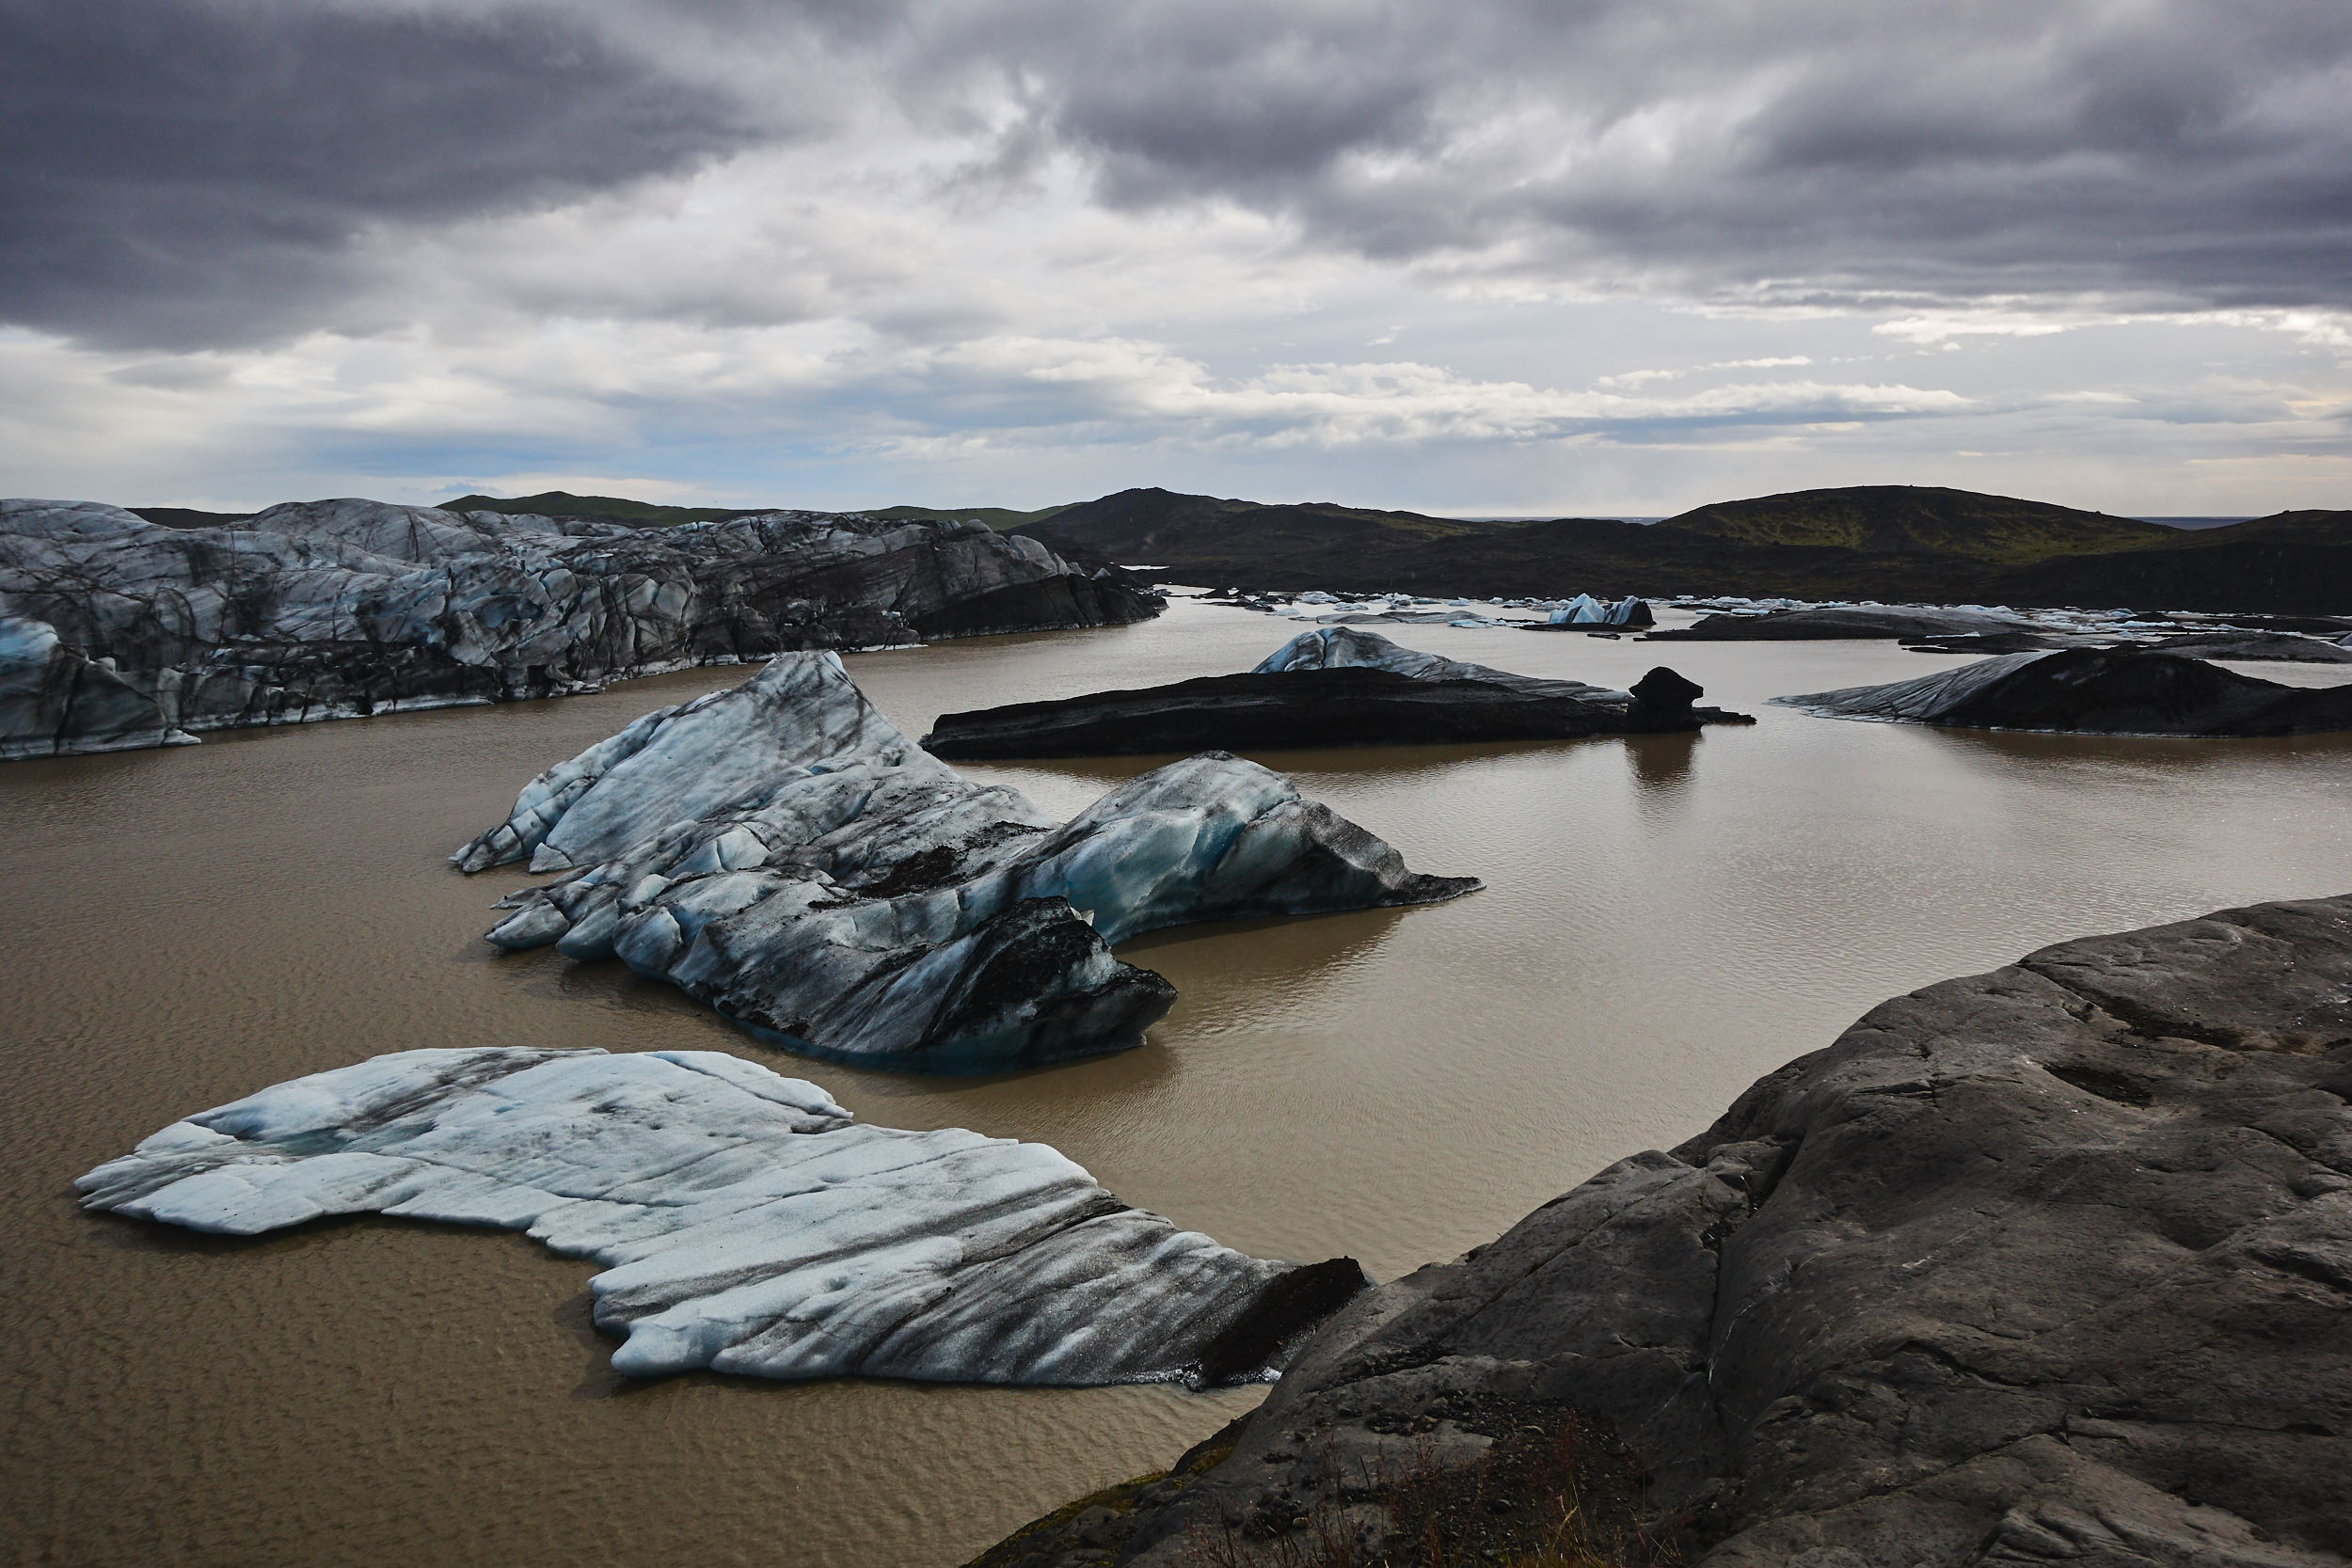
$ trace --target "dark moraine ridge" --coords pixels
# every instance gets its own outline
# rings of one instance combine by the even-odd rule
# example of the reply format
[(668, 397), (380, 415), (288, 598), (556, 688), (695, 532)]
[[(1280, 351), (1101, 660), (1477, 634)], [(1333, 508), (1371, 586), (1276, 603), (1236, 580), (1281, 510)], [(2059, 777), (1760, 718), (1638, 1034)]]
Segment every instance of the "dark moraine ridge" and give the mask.
[(2308, 734), (2352, 729), (2352, 684), (2314, 689), (2292, 687), (2229, 671), (2202, 659), (2157, 650), (2118, 646), (2007, 655), (1913, 680), (1773, 699), (1823, 716), (1953, 726), (2089, 734), (2239, 737)]
[(1581, 1433), (1628, 1445), (1644, 1470), (1634, 1512), (1699, 1567), (2215, 1564), (2274, 1568), (2342, 1563), (2352, 1540), (2352, 895), (2222, 911), (2197, 920), (2059, 943), (1990, 974), (1947, 981), (1880, 1005), (1828, 1047), (1764, 1077), (1688, 1144), (1623, 1160), (1454, 1262), (1432, 1265), (1359, 1298), (1311, 1339), (1269, 1399), (1161, 1481), (1009, 1542), (989, 1563), (1278, 1561), (1311, 1540), (1361, 1530), (1365, 1561), (1424, 1562), (1420, 1541), (1391, 1539), (1395, 1501), (1364, 1482), (1407, 1464), (1422, 1484), (1489, 1466), (1496, 1518), (1513, 1518), (1511, 1448)]
[(1947, 639), (1956, 637), (2000, 638), (2032, 635), (2036, 628), (2025, 620), (1986, 610), (1926, 606), (1824, 606), (1756, 614), (1720, 613), (1708, 614), (1688, 627), (1649, 632), (1650, 641), (1800, 641)]
[(1344, 667), (1203, 677), (1152, 689), (1111, 691), (941, 716), (922, 745), (942, 759), (956, 760), (1067, 757), (1176, 752), (1541, 739), (1693, 731), (1705, 724), (1751, 722), (1742, 716), (1692, 706), (1701, 689), (1662, 667), (1636, 686), (1633, 701), (1572, 683), (1417, 677), (1377, 668)]

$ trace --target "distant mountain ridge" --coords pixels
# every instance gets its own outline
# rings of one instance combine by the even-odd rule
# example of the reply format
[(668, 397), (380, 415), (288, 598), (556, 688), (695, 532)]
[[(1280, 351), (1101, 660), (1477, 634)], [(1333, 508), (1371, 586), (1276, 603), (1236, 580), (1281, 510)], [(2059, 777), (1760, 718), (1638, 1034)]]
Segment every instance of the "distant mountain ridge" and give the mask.
[(441, 510), (459, 513), (480, 511), (513, 515), (578, 516), (669, 526), (689, 522), (714, 521), (750, 514), (750, 510), (677, 507), (607, 496), (580, 496), (557, 490), (521, 498), (501, 499), (473, 494), (438, 504)]
[(2157, 524), (2043, 503), (1938, 487), (1861, 486), (1800, 492), (1705, 506), (1664, 519), (1656, 526), (1752, 544), (1838, 547), (1868, 553), (1939, 554), (2016, 564), (2065, 554), (2142, 546), (2179, 539), (2179, 531)]
[(1065, 556), (1153, 565), (1168, 578), (1214, 587), (1550, 596), (1582, 593), (2082, 605), (2318, 614), (2352, 612), (2352, 512), (2297, 512), (2193, 531), (2026, 499), (1934, 487), (1855, 486), (1797, 492), (1706, 506), (1648, 525), (1581, 517), (1525, 523), (1470, 521), (1327, 504), (1275, 505), (1149, 489), (1127, 490), (1016, 528)]
[[(2352, 613), (2352, 511), (2298, 511), (2194, 530), (2026, 499), (1930, 486), (1868, 485), (1817, 489), (1713, 503), (1645, 525), (1606, 518), (1462, 519), (1328, 502), (1268, 503), (1139, 487), (1082, 502), (1035, 509), (897, 505), (858, 514), (885, 520), (980, 520), (993, 530), (1034, 537), (1066, 558), (1155, 566), (1168, 578), (1214, 587), (1350, 591), (1399, 590), (1444, 595), (1779, 595), (1813, 599), (2058, 604), (2300, 614)], [(553, 491), (508, 499), (471, 495), (444, 504), (446, 510), (595, 517), (653, 527), (754, 515)], [(150, 507), (139, 515), (179, 528), (234, 522), (230, 515)]]

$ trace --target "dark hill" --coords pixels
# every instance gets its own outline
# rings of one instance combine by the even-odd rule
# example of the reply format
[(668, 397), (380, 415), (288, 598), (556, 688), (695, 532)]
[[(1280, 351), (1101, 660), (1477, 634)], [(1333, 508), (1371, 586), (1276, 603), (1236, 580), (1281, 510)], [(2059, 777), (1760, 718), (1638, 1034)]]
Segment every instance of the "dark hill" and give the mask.
[(232, 514), (177, 507), (127, 508), (147, 522), (177, 529), (195, 529), (224, 526), (247, 520), (253, 514), (246, 513)]
[(1025, 523), (1040, 521), (1070, 509), (1068, 503), (1025, 512), (998, 507), (935, 508), (909, 505), (896, 505), (886, 508), (862, 510), (859, 515), (892, 521), (941, 521), (978, 519), (998, 531), (1009, 531)]
[(1704, 507), (1651, 526), (1583, 517), (1523, 523), (1482, 522), (1321, 503), (1275, 505), (1150, 489), (1128, 490), (1014, 528), (1070, 558), (1152, 564), (1169, 579), (1213, 587), (1515, 596), (1745, 594), (1899, 602), (2116, 606), (2304, 614), (2352, 611), (2352, 514), (2305, 512), (2192, 531), (2034, 501), (1931, 487), (1872, 486), (1803, 492)]
[(2058, 555), (2130, 547), (2179, 539), (2179, 531), (2160, 525), (2033, 501), (1942, 488), (1886, 485), (1812, 490), (1705, 506), (1661, 521), (1657, 528), (1756, 545), (1829, 546), (1867, 553), (1956, 556), (2001, 563), (2022, 563)]
[(743, 509), (688, 508), (647, 503), (624, 498), (575, 495), (558, 490), (506, 500), (476, 494), (441, 503), (442, 509), (456, 512), (485, 511), (513, 515), (580, 516), (635, 523), (669, 526), (690, 522), (718, 520), (743, 515)]
[(1470, 522), (1325, 503), (1270, 504), (1145, 488), (1134, 489), (1059, 510), (1051, 517), (1017, 528), (1060, 552), (1064, 546), (1113, 558), (1137, 562), (1198, 562), (1318, 555), (1336, 546), (1386, 550), (1436, 539), (1467, 539), (1507, 531), (1511, 525)]
[(2047, 560), (2005, 575), (2002, 587), (2003, 601), (2017, 604), (2072, 604), (2324, 615), (2352, 612), (2352, 511), (2299, 511), (2171, 536), (2135, 549)]

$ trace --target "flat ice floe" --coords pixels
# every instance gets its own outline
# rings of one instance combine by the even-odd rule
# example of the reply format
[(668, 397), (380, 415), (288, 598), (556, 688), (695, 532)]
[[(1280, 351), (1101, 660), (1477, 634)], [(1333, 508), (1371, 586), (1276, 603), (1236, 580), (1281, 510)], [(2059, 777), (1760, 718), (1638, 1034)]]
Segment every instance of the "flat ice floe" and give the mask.
[(1224, 1383), (1263, 1374), (1285, 1342), (1362, 1286), (1361, 1272), (1346, 1259), (1307, 1268), (1248, 1257), (1121, 1202), (1054, 1148), (951, 1129), (917, 1132), (860, 1125), (820, 1087), (721, 1053), (489, 1048), (404, 1052), (282, 1084), (170, 1125), (76, 1181), (84, 1206), (227, 1235), (256, 1235), (328, 1215), (371, 1212), (523, 1231), (559, 1252), (606, 1265), (591, 1282), (597, 1327), (626, 1337), (612, 1365), (635, 1378), (702, 1369), (782, 1379), (856, 1375), (1036, 1385), (1084, 1385), (1174, 1379)]

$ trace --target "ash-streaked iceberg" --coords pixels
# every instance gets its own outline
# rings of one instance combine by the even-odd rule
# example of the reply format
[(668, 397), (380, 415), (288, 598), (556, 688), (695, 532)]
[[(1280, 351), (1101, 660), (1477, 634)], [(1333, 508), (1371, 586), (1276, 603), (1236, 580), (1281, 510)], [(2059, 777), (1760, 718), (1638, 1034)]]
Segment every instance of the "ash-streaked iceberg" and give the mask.
[(221, 1234), (252, 1236), (326, 1216), (371, 1212), (523, 1231), (558, 1252), (606, 1266), (591, 1282), (596, 1325), (624, 1338), (613, 1367), (641, 1379), (699, 1369), (787, 1380), (846, 1375), (1063, 1386), (1181, 1379), (1216, 1384), (1263, 1376), (1302, 1332), (1365, 1284), (1352, 1259), (1302, 1267), (1246, 1256), (1121, 1202), (1054, 1148), (951, 1129), (914, 1132), (860, 1125), (820, 1087), (723, 1053), (680, 1052), (613, 1055), (596, 1051), (494, 1047), (403, 1052), (290, 1082), (174, 1123), (76, 1181), (84, 1206)]
[(645, 717), (525, 786), (509, 818), (452, 856), (468, 872), (519, 860), (566, 876), (502, 901), (514, 910), (486, 939), (517, 951), (553, 943), (576, 960), (618, 957), (641, 973), (671, 981), (762, 1037), (805, 1054), (902, 1071), (958, 1073), (1011, 1069), (1131, 1048), (1175, 1000), (1166, 980), (1113, 958), (1109, 944), (1164, 926), (1432, 902), (1476, 889), (1478, 880), (1416, 875), (1387, 843), (1302, 796), (1286, 777), (1223, 752), (1204, 752), (1134, 779), (1058, 828), (1015, 789), (969, 781), (911, 742), (868, 703), (830, 653), (783, 655), (743, 686)]
[(1907, 681), (1774, 698), (1773, 702), (1828, 717), (1952, 726), (2093, 734), (2203, 736), (2257, 736), (2352, 730), (2352, 684), (2313, 689), (2284, 686), (2227, 670), (2201, 659), (2156, 649), (2125, 646), (2009, 654)]

